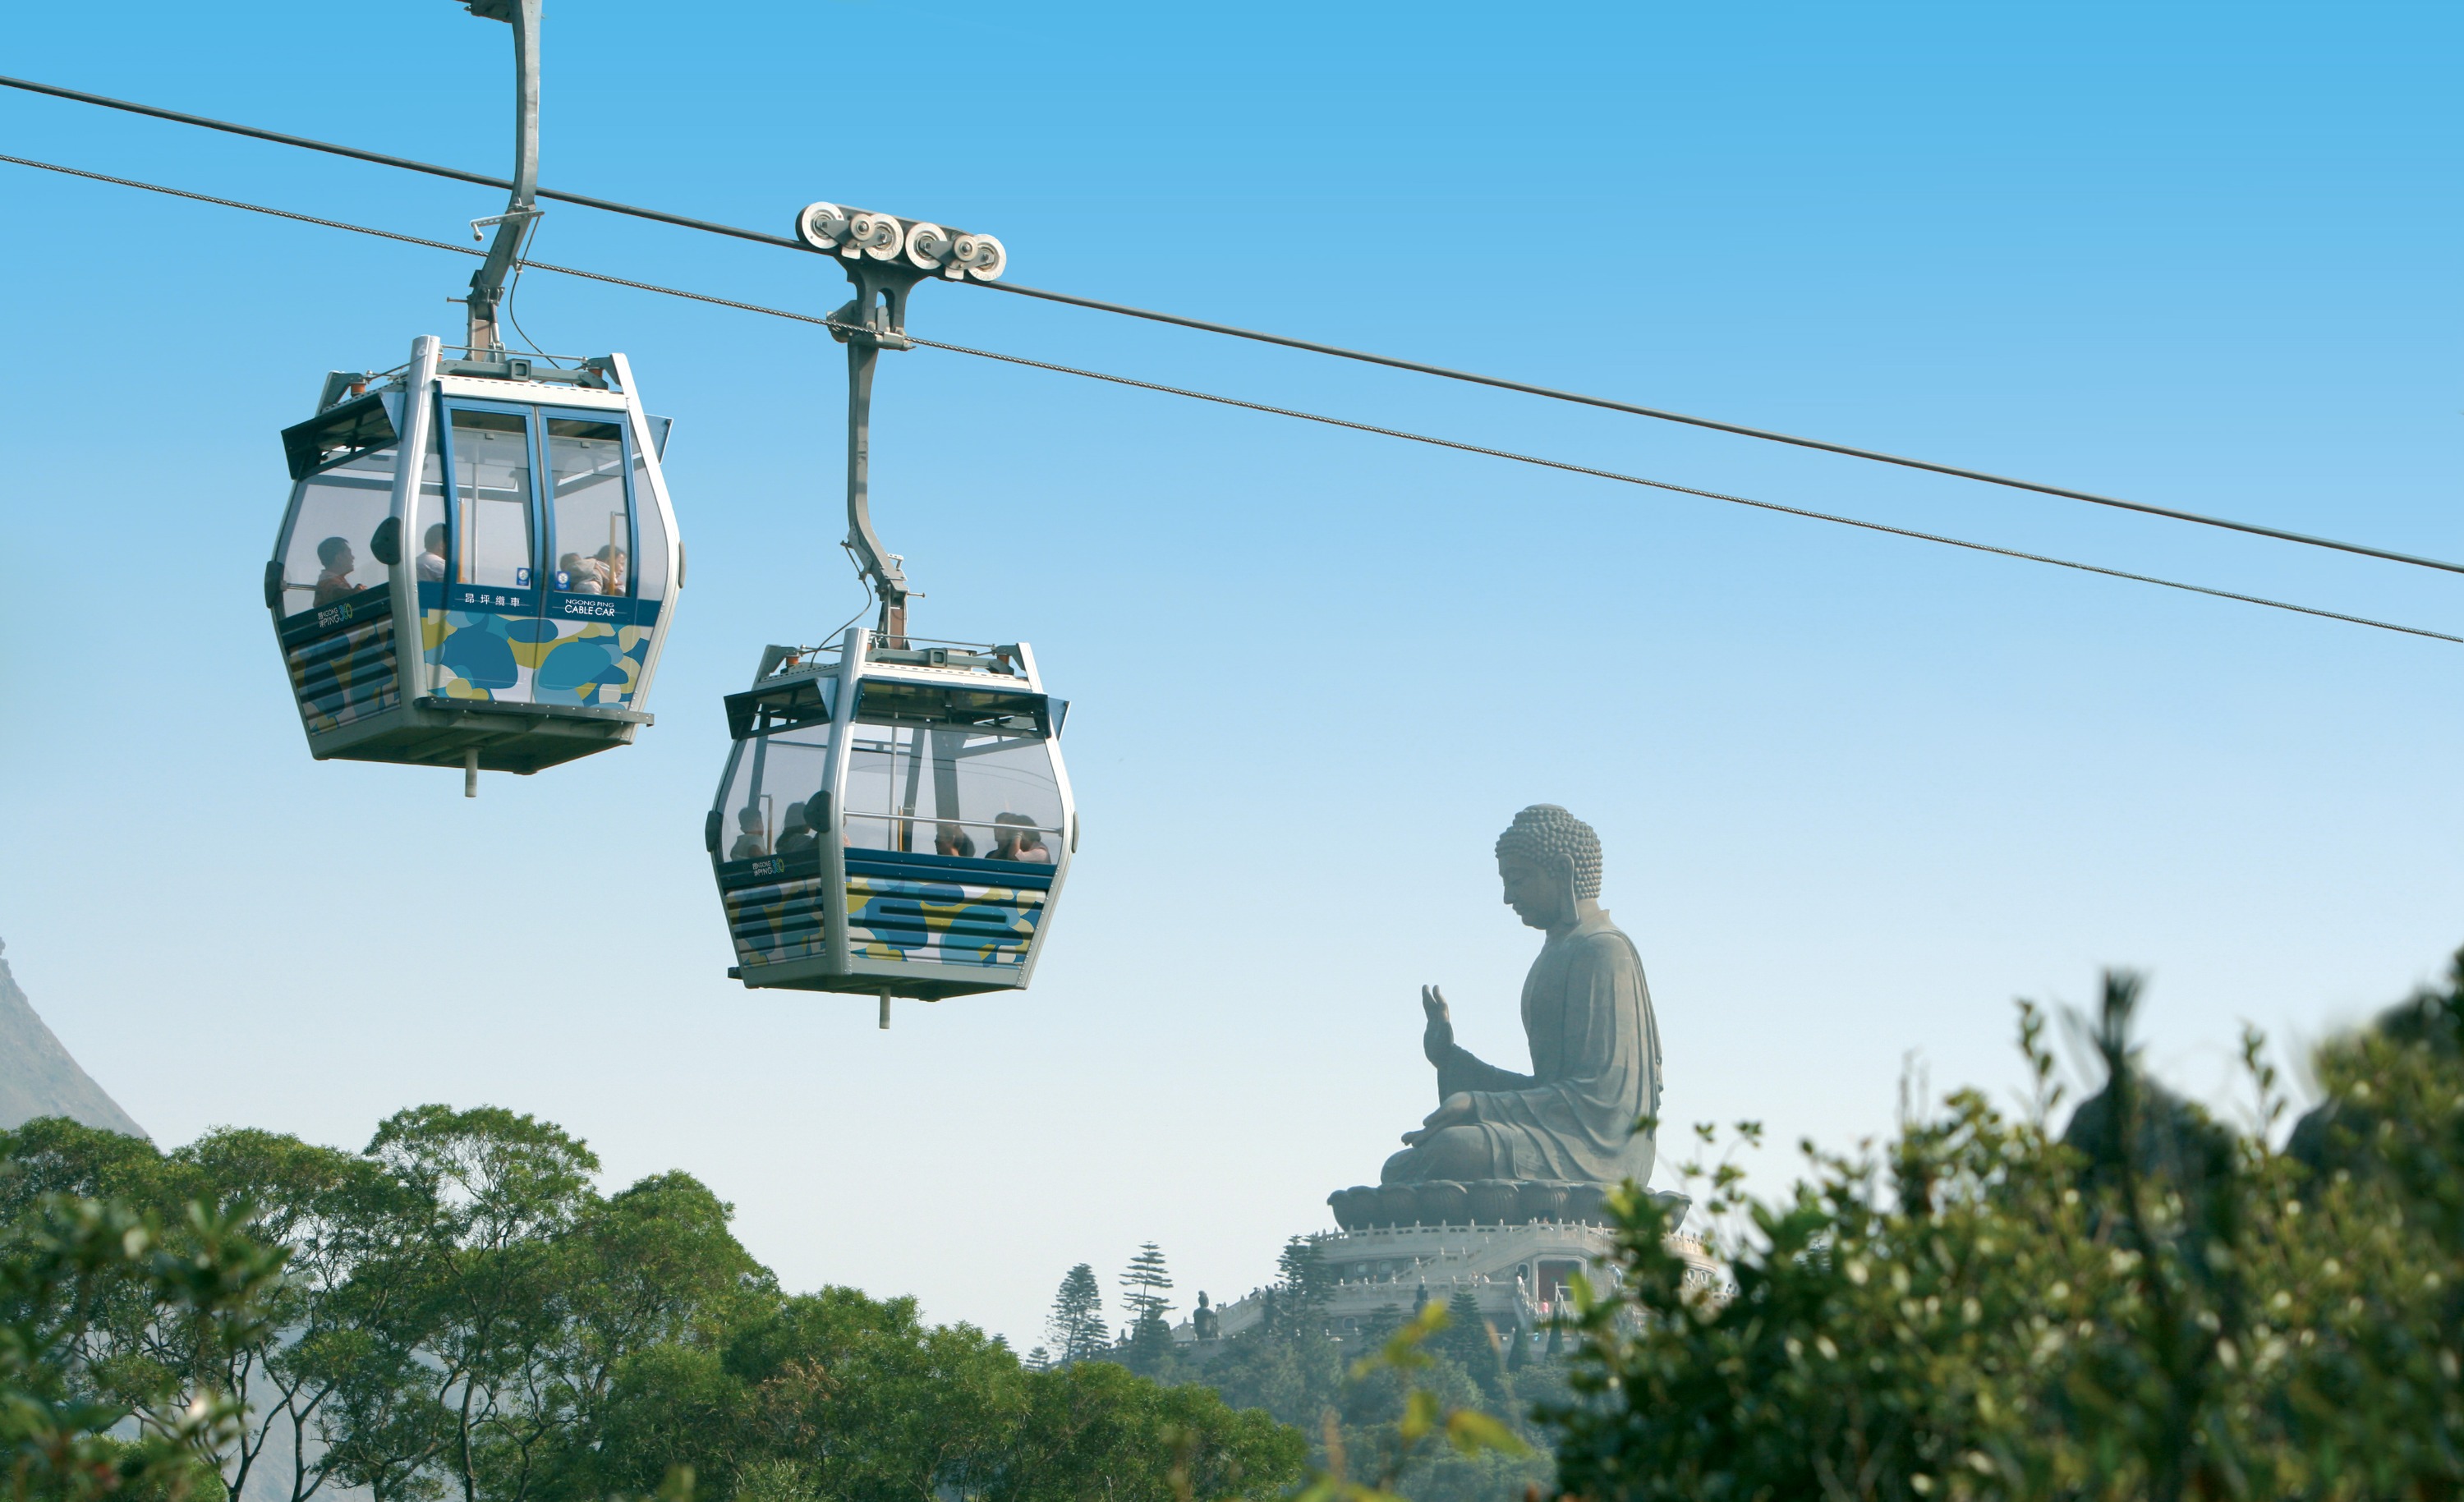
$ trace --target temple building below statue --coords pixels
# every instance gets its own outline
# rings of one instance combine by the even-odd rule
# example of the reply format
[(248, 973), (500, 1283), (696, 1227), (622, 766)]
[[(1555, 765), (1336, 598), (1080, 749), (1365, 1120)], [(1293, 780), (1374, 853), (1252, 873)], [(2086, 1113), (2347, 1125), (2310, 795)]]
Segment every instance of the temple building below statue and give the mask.
[[(1428, 1300), (1450, 1303), (1458, 1293), (1467, 1294), (1501, 1338), (1544, 1342), (1555, 1315), (1571, 1312), (1568, 1289), (1578, 1274), (1603, 1289), (1613, 1281), (1614, 1232), (1604, 1225), (1571, 1220), (1506, 1225), (1419, 1225), (1347, 1230), (1317, 1239), (1319, 1260), (1335, 1276), (1324, 1311), (1331, 1331), (1346, 1338), (1390, 1326)], [(1697, 1237), (1680, 1232), (1669, 1235), (1666, 1246), (1688, 1263), (1685, 1285), (1714, 1299), (1732, 1291), (1726, 1271)], [(1212, 1309), (1219, 1338), (1232, 1338), (1255, 1326), (1265, 1310), (1261, 1293)], [(1199, 1340), (1195, 1325), (1185, 1320), (1173, 1333), (1185, 1346)]]

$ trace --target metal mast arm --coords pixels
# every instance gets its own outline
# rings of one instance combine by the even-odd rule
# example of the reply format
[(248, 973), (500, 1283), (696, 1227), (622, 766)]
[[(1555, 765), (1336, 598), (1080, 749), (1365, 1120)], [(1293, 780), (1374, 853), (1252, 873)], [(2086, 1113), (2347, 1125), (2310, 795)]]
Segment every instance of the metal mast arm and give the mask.
[(1007, 253), (998, 238), (818, 201), (798, 211), (797, 234), (807, 247), (835, 259), (856, 289), (856, 297), (834, 312), (829, 320), (831, 336), (848, 348), (847, 548), (881, 603), (878, 631), (889, 646), (904, 646), (911, 591), (899, 555), (889, 553), (871, 525), (869, 491), (869, 421), (873, 379), (880, 351), (914, 348), (904, 331), (906, 302), (915, 284), (928, 278), (995, 280), (1005, 267)]
[(493, 220), (496, 232), (481, 267), (473, 275), (466, 302), (469, 314), (468, 353), (475, 359), (504, 351), (498, 317), (504, 287), (531, 220), (537, 217), (538, 144), (540, 91), (539, 48), (543, 0), (463, 0), (472, 15), (510, 23), (514, 32), (517, 82), (516, 162), (511, 197), (506, 211)]
[(838, 336), (847, 343), (849, 383), (847, 458), (847, 500), (848, 533), (846, 544), (881, 602), (878, 630), (892, 644), (903, 644), (906, 629), (906, 602), (910, 593), (899, 556), (887, 552), (872, 525), (869, 506), (869, 432), (873, 375), (882, 344), (878, 337), (861, 334)]

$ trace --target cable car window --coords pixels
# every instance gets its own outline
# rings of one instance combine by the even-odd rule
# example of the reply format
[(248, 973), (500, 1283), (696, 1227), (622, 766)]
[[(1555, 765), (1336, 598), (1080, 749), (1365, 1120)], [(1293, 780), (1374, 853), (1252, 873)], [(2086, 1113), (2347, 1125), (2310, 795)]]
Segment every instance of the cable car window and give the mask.
[[(849, 847), (1052, 864), (1061, 843), (1061, 798), (1048, 744), (1041, 735), (863, 721), (854, 725), (845, 790), (846, 838)], [(875, 684), (867, 684), (865, 703), (869, 704)]]
[(282, 612), (285, 616), (332, 604), (387, 581), (377, 532), (391, 517), (395, 448), (365, 449), (303, 479), (282, 551)]
[(668, 589), (666, 574), (668, 542), (660, 509), (648, 477), (649, 457), (636, 450), (632, 462), (638, 550), (634, 564), (636, 593), (645, 599), (664, 599)]
[(630, 592), (632, 541), (622, 426), (616, 422), (552, 417), (545, 419), (552, 496), (552, 533), (557, 558), (548, 585), (556, 591), (585, 595), (624, 595)]
[(440, 428), (430, 424), (420, 473), (416, 515), (423, 520), (421, 545), (414, 558), (414, 578), (419, 583), (442, 583), (449, 575), (449, 528), (443, 519), (447, 513), (444, 488)]
[(741, 860), (817, 850), (820, 836), (805, 816), (809, 806), (826, 826), (826, 803), (817, 803), (827, 767), (831, 728), (827, 722), (749, 738), (740, 743), (729, 778), (718, 854), (723, 860)]
[(455, 582), (509, 588), (530, 588), (533, 549), (531, 534), (531, 468), (526, 417), (521, 414), (450, 408), (455, 512), (452, 534), (452, 577)]

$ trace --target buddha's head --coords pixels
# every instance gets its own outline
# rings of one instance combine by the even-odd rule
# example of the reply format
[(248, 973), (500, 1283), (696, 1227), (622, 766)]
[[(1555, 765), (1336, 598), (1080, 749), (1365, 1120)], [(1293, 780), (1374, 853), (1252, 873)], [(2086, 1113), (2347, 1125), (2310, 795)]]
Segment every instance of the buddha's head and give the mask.
[(1505, 900), (1526, 925), (1551, 931), (1572, 926), (1599, 894), (1602, 860), (1597, 833), (1558, 805), (1540, 804), (1522, 810), (1497, 842), (1496, 851)]

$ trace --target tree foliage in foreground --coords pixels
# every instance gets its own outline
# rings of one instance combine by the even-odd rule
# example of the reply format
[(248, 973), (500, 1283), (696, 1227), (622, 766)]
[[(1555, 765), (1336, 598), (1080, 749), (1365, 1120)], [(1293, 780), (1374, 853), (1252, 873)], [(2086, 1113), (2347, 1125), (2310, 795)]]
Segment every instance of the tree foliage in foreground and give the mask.
[[(685, 1173), (662, 1174), (603, 1195), (588, 1146), (552, 1124), (504, 1110), (425, 1106), (390, 1117), (359, 1155), (253, 1131), (220, 1131), (165, 1156), (146, 1143), (53, 1119), (0, 1135), (0, 1223), (17, 1227), (0, 1256), (12, 1324), (1, 1331), (0, 1373), (39, 1404), (0, 1410), (0, 1433), (17, 1446), (22, 1497), (87, 1496), (143, 1484), (302, 1502), (338, 1484), (366, 1488), (377, 1502), (579, 1502), (680, 1493), (747, 1502), (847, 1502), (894, 1497), (980, 1502), (1156, 1501), (1269, 1495), (1301, 1479), (1306, 1442), (1263, 1414), (1234, 1412), (1207, 1389), (1165, 1387), (1107, 1363), (1031, 1371), (1000, 1340), (967, 1325), (927, 1325), (911, 1299), (877, 1300), (847, 1288), (791, 1296), (732, 1236), (729, 1207)], [(242, 1322), (198, 1269), (235, 1279), (231, 1229), (185, 1208), (238, 1195), (253, 1207), (258, 1234), (289, 1248), (284, 1273), (247, 1284), (263, 1317)], [(100, 1200), (99, 1230), (57, 1230), (59, 1204)], [(101, 1431), (135, 1414), (143, 1440), (124, 1456)], [(84, 1264), (116, 1245), (121, 1262)], [(80, 1474), (84, 1491), (42, 1477)]]
[(113, 1338), (138, 1322), (190, 1357), (193, 1369), (209, 1372), (226, 1352), (261, 1337), (257, 1302), (279, 1264), (278, 1254), (249, 1239), (229, 1212), (189, 1206), (176, 1236), (127, 1206), (44, 1192), (0, 1237), (0, 1460), (8, 1496), (19, 1502), (96, 1502), (104, 1496), (172, 1502), (221, 1491), (210, 1456), (233, 1436), (234, 1403), (208, 1385), (186, 1394), (161, 1372), (148, 1350)]
[(1615, 1195), (1622, 1283), (1585, 1308), (1572, 1402), (1553, 1411), (1563, 1488), (1585, 1498), (2435, 1498), (2464, 1493), (2464, 954), (2446, 988), (2418, 994), (2365, 1033), (2322, 1049), (2317, 1070), (2328, 1097), (2278, 1152), (2268, 1144), (2285, 1106), (2256, 1035), (2245, 1035), (2257, 1131), (2234, 1134), (2148, 1080), (2129, 1044), (2137, 980), (2111, 974), (2091, 1034), (2108, 1078), (2057, 1140), (2048, 1123), (2059, 1096), (2038, 1010), (2022, 1005), (2021, 1042), (2038, 1082), (2034, 1107), (2014, 1120), (1970, 1091), (1904, 1126), (1884, 1159), (1813, 1155), (1812, 1178), (1776, 1201), (1751, 1199), (1728, 1165), (1710, 1173), (1705, 1207), (1724, 1225), (1736, 1293), (1721, 1304), (1685, 1290), (1654, 1199)]

